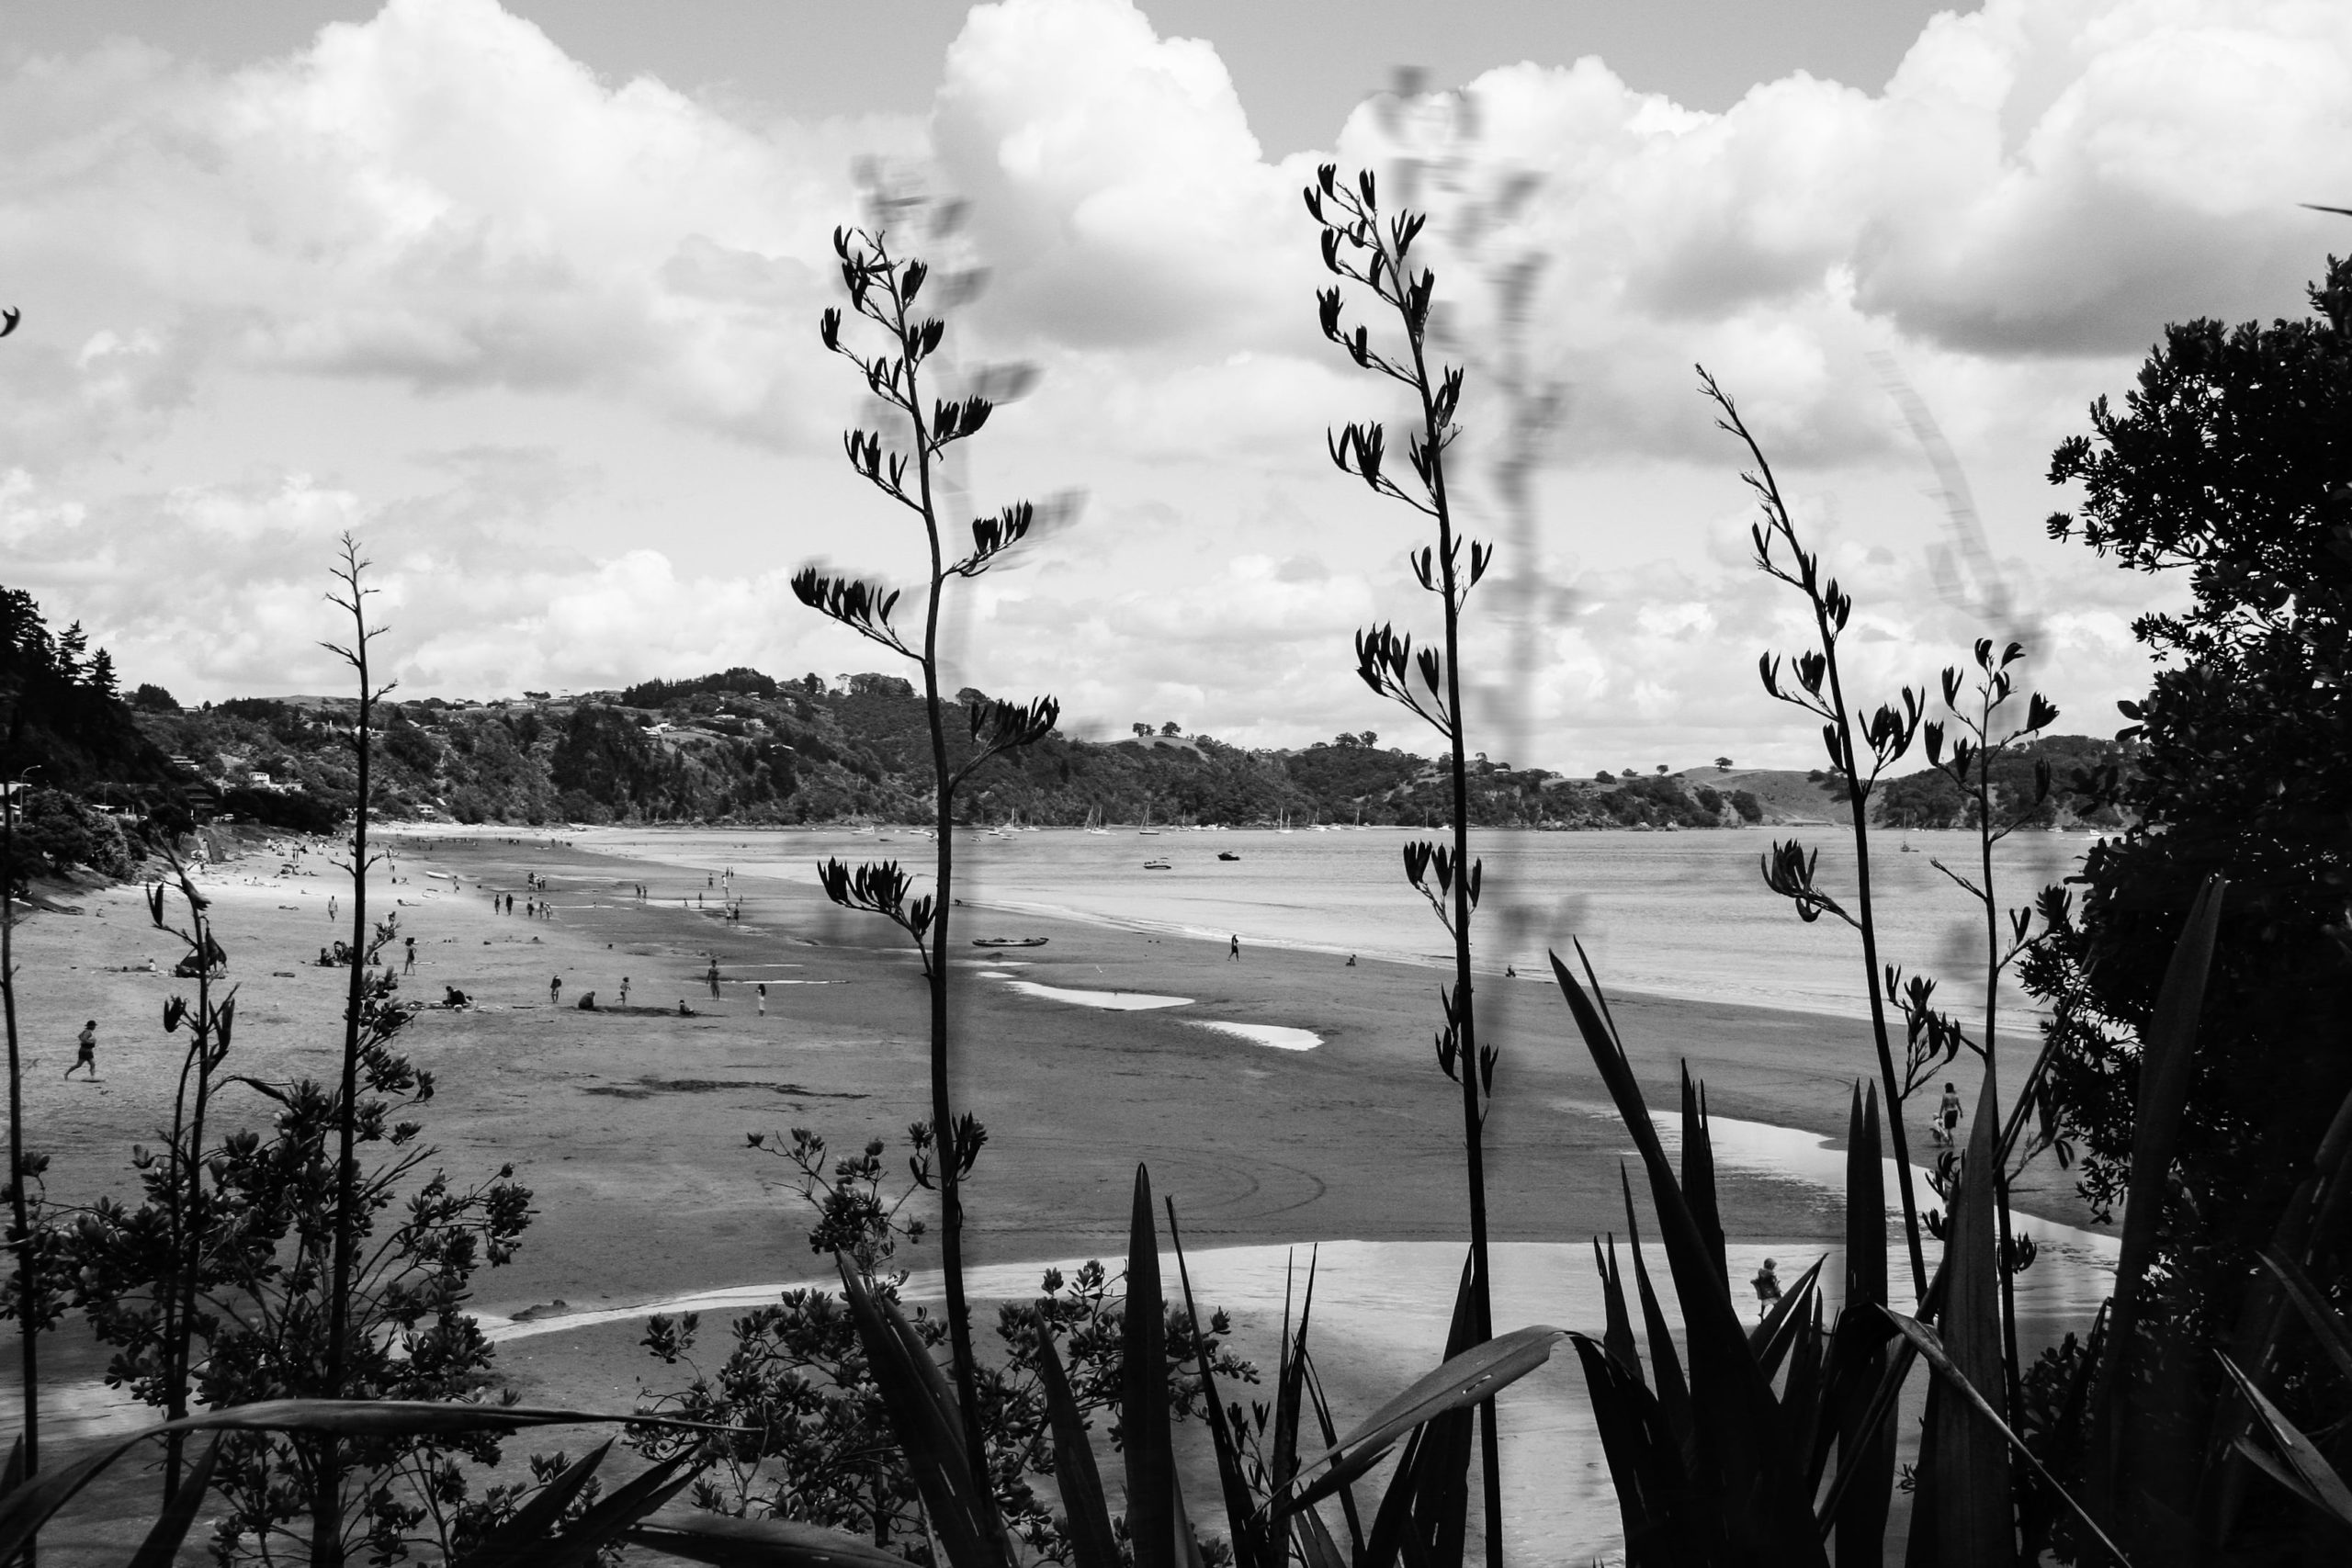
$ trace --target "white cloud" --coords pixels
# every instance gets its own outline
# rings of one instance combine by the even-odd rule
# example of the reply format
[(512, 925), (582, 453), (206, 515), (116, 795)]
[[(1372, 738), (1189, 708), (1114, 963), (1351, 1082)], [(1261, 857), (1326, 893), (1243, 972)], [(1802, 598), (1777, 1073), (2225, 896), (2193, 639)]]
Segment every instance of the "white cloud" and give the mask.
[[(814, 315), (836, 292), (829, 232), (858, 213), (853, 153), (931, 154), (936, 181), (971, 202), (965, 243), (989, 280), (955, 338), (964, 362), (1031, 361), (1046, 380), (975, 445), (975, 498), (1091, 487), (1087, 519), (984, 587), (967, 658), (989, 689), (1057, 691), (1073, 715), (1156, 716), (1266, 743), (1387, 723), (1354, 678), (1347, 637), (1365, 622), (1422, 613), (1399, 560), (1410, 517), (1329, 476), (1321, 431), (1390, 409), (1389, 391), (1314, 335), (1315, 233), (1297, 200), (1312, 160), (1268, 164), (1211, 46), (1159, 34), (1128, 0), (1012, 0), (976, 7), (945, 58), (930, 121), (761, 122), (648, 80), (605, 83), (492, 0), (398, 0), (286, 57), (222, 72), (128, 46), (19, 66), (0, 103), (13, 164), (0, 207), (6, 294), (28, 321), (0, 350), (0, 526), (9, 575), (103, 629), (129, 672), (149, 668), (223, 694), (329, 678), (311, 654), (327, 541), (346, 526), (368, 537), (402, 623), (405, 678), (447, 692), (594, 684), (738, 662), (854, 670), (875, 659), (789, 603), (783, 580), (808, 554), (899, 558), (887, 504), (809, 479), (856, 389), (815, 344)], [(1753, 693), (1754, 654), (1802, 629), (1741, 559), (1736, 451), (1692, 393), (1694, 360), (1724, 378), (1801, 497), (1858, 497), (1837, 548), (1871, 616), (1869, 661), (1917, 680), (1975, 629), (1937, 585), (1940, 517), (1873, 355), (1891, 355), (1933, 406), (1977, 487), (1992, 545), (2048, 641), (2041, 661), (2084, 721), (2145, 677), (2124, 627), (2150, 585), (2040, 536), (2046, 454), (2173, 318), (2289, 313), (2340, 225), (2293, 205), (2352, 197), (2352, 7), (2299, 0), (1996, 0), (1933, 21), (1882, 93), (1793, 75), (1710, 115), (1631, 90), (1599, 60), (1487, 73), (1475, 155), (1417, 187), (1538, 176), (1521, 207), (1471, 245), (1442, 217), (1428, 241), (1458, 338), (1475, 348), (1461, 467), (1471, 527), (1501, 535), (1489, 473), (1503, 330), (1566, 397), (1544, 493), (1554, 609), (1533, 691), (1541, 761), (1689, 749), (1804, 753), (1807, 739)], [(317, 457), (255, 434), (312, 395), (383, 427), (325, 433)], [(1340, 162), (1396, 167), (1396, 143), (1370, 107), (1335, 131)], [(737, 461), (712, 517), (678, 501), (674, 464), (724, 465)], [(1516, 257), (1540, 261), (1540, 285), (1511, 318), (1491, 286)]]

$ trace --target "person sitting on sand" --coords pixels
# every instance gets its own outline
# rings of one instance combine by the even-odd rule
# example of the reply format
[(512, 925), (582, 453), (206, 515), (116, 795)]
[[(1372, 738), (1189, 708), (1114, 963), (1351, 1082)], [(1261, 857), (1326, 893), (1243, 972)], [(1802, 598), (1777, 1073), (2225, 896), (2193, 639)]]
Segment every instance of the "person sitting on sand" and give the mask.
[(1768, 1257), (1763, 1262), (1762, 1268), (1751, 1281), (1758, 1299), (1759, 1306), (1758, 1313), (1760, 1320), (1781, 1297), (1781, 1288), (1775, 1272), (1775, 1261)]
[(597, 1011), (595, 993), (592, 990), (582, 994), (576, 1005), (578, 1010)]
[(677, 1016), (684, 1018), (689, 1018), (698, 1016), (695, 1011), (689, 1007), (684, 998), (678, 999), (677, 1008)]
[(77, 1038), (77, 1058), (74, 1065), (65, 1069), (64, 1077), (69, 1080), (74, 1071), (87, 1067), (91, 1082), (98, 1079), (96, 1069), (95, 1057), (96, 1041), (95, 1020), (86, 1021)]
[(1357, 966), (1357, 960), (1355, 955), (1351, 953), (1347, 959), (1345, 966), (1350, 967), (1353, 967)]
[(447, 1008), (458, 1009), (469, 1006), (470, 998), (467, 993), (456, 987), (445, 986), (445, 997), (443, 1005)]

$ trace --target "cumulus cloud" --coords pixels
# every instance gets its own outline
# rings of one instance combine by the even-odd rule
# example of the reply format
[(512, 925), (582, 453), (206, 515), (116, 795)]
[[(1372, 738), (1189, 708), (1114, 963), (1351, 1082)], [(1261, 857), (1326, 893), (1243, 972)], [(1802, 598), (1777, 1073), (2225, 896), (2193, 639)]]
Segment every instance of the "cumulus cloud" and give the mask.
[[(7, 202), (6, 229), (25, 242), (14, 288), (40, 292), (37, 313), (99, 316), (153, 366), (144, 397), (170, 396), (197, 357), (276, 372), (384, 379), (429, 395), (484, 387), (615, 394), (757, 441), (788, 445), (815, 435), (808, 405), (831, 406), (801, 348), (831, 283), (830, 228), (856, 206), (848, 164), (856, 148), (916, 143), (913, 124), (745, 125), (647, 78), (610, 87), (492, 0), (392, 0), (367, 24), (330, 24), (299, 54), (220, 74), (129, 48), (24, 68), (12, 128), (26, 177)], [(130, 361), (82, 367), (83, 401), (136, 400), (142, 389), (111, 392)]]
[[(964, 364), (1035, 363), (1046, 379), (976, 446), (975, 497), (1091, 487), (1087, 518), (983, 586), (961, 656), (985, 687), (1058, 692), (1073, 716), (1154, 716), (1267, 744), (1382, 724), (1347, 649), (1357, 626), (1422, 611), (1398, 560), (1410, 517), (1329, 476), (1322, 429), (1394, 404), (1314, 333), (1315, 235), (1297, 202), (1314, 160), (1267, 161), (1212, 45), (1160, 33), (1131, 0), (1009, 0), (976, 6), (944, 60), (929, 120), (764, 121), (650, 80), (602, 81), (493, 0), (392, 0), (288, 56), (222, 71), (128, 45), (19, 65), (0, 102), (12, 163), (0, 223), (27, 328), (0, 348), (0, 528), (10, 575), (102, 628), (124, 661), (227, 693), (329, 678), (311, 654), (327, 542), (346, 526), (368, 537), (404, 630), (405, 679), (443, 691), (585, 686), (731, 662), (863, 669), (873, 657), (786, 604), (784, 577), (807, 554), (899, 560), (904, 519), (813, 474), (858, 389), (814, 344), (813, 317), (836, 293), (829, 231), (861, 209), (854, 155), (888, 153), (969, 204), (958, 250), (989, 276), (954, 338)], [(1671, 736), (1743, 755), (1806, 743), (1753, 694), (1753, 655), (1801, 631), (1739, 549), (1737, 458), (1692, 392), (1693, 360), (1723, 377), (1799, 494), (1861, 496), (1837, 547), (1871, 620), (1857, 644), (1894, 679), (1930, 671), (1976, 630), (1937, 573), (1941, 515), (1880, 365), (1895, 362), (1931, 404), (1977, 487), (1989, 536), (2084, 713), (2145, 680), (2126, 628), (2148, 585), (2041, 540), (2043, 461), (2171, 318), (2292, 311), (2335, 228), (2293, 203), (2352, 197), (2352, 11), (2320, 0), (1991, 0), (1931, 22), (1883, 91), (1792, 74), (1713, 115), (1631, 89), (1600, 61), (1500, 66), (1475, 83), (1476, 136), (1435, 103), (1369, 105), (1334, 132), (1337, 161), (1382, 169), (1389, 194), (1430, 203), (1449, 353), (1471, 365), (1463, 467), (1470, 525), (1510, 539), (1492, 478), (1510, 374), (1561, 399), (1544, 460), (1541, 667), (1524, 674), (1541, 761)], [(253, 430), (311, 389), (366, 389), (387, 458), (264, 450)], [(678, 462), (732, 475), (718, 522), (673, 499)], [(1507, 669), (1510, 631), (1485, 607), (1477, 659)]]

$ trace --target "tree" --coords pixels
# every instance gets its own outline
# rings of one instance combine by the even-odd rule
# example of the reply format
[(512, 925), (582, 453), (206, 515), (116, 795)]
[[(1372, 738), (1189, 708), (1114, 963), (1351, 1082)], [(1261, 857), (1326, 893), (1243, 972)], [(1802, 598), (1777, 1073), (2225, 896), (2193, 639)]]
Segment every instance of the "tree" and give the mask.
[(1656, 765), (1656, 772), (1661, 777), (1667, 775), (1670, 770), (1668, 764), (1661, 763)]
[(1735, 764), (1733, 759), (1726, 756), (1718, 756), (1714, 761), (1714, 765), (1721, 771), (1728, 772)]
[[(969, 742), (951, 750), (941, 685), (940, 622), (948, 582), (979, 578), (1027, 538), (1036, 515), (1032, 502), (1021, 502), (971, 522), (972, 550), (959, 558), (947, 556), (942, 465), (949, 448), (980, 432), (995, 408), (986, 395), (924, 400), (926, 365), (942, 346), (947, 323), (916, 310), (931, 269), (920, 259), (893, 253), (881, 231), (836, 229), (833, 244), (852, 311), (885, 346), (865, 355), (842, 337), (843, 315), (837, 307), (824, 310), (819, 327), (823, 346), (852, 363), (902, 430), (896, 445), (863, 428), (846, 433), (843, 446), (853, 468), (881, 494), (920, 519), (928, 550), (922, 637), (911, 646), (890, 622), (900, 592), (808, 567), (791, 582), (799, 601), (920, 667), (935, 810), (934, 892), (910, 898), (910, 877), (895, 861), (851, 867), (833, 860), (820, 867), (822, 886), (835, 904), (882, 914), (904, 930), (921, 954), (929, 992), (930, 1084), (946, 1315), (956, 1398), (967, 1453), (986, 1452), (969, 1307), (964, 1292), (961, 1189), (986, 1134), (975, 1118), (954, 1113), (949, 952), (956, 795), (959, 785), (989, 760), (1032, 744), (1052, 732), (1060, 709), (1050, 696), (1023, 705), (998, 700), (963, 710)], [(938, 294), (948, 300), (968, 296), (977, 280), (967, 276), (944, 279)], [(907, 692), (913, 690), (899, 678), (873, 676)]]
[[(2352, 706), (2344, 683), (2352, 647), (2352, 260), (2330, 258), (2306, 319), (2229, 327), (2210, 319), (2169, 326), (2118, 412), (2103, 397), (2090, 410), (2090, 430), (2058, 447), (2049, 475), (2084, 488), (2080, 507), (2050, 518), (2052, 537), (2078, 540), (2135, 572), (2187, 574), (2188, 608), (2140, 616), (2134, 635), (2165, 662), (2145, 698), (2120, 705), (2139, 743), (2134, 777), (2098, 769), (2074, 781), (2089, 801), (2120, 804), (2138, 820), (2086, 857), (2081, 898), (2025, 976), (2053, 1010), (2052, 1093), (2083, 1140), (2083, 1192), (2101, 1211), (2117, 1201), (2128, 1175), (2141, 1032), (2152, 1015), (2167, 951), (2201, 882), (2218, 871), (2230, 884), (2197, 1041), (2196, 1078), (2175, 1168), (2185, 1201), (2158, 1241), (2180, 1319), (2215, 1344), (2268, 1288), (2254, 1252), (2270, 1242), (2322, 1135), (2352, 1089), (2352, 969), (2345, 932), (2345, 886), (2352, 874)], [(2204, 1352), (2188, 1358), (2205, 1397), (2213, 1396), (2218, 1371)], [(2342, 1250), (2321, 1288), (2344, 1289)]]
[(135, 689), (130, 701), (131, 706), (141, 710), (158, 712), (176, 712), (179, 705), (167, 689), (151, 682), (141, 682)]
[(1132, 725), (1133, 733), (1138, 738), (1149, 738), (1152, 734), (1152, 728), (1148, 722), (1138, 721)]

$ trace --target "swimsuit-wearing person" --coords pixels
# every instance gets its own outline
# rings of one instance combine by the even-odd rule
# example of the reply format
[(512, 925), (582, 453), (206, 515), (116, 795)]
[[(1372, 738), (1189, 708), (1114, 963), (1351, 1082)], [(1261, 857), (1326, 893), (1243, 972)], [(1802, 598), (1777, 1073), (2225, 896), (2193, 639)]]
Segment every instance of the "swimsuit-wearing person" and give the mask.
[(556, 1005), (560, 1002), (562, 982), (560, 976), (551, 977), (549, 987), (550, 1005)]
[(1751, 1281), (1758, 1299), (1758, 1313), (1760, 1320), (1781, 1297), (1781, 1288), (1775, 1272), (1775, 1261), (1768, 1257), (1763, 1262), (1762, 1268)]
[(1230, 961), (1238, 961), (1241, 955), (1238, 934), (1231, 935), (1228, 957)]
[(1939, 1108), (1938, 1116), (1938, 1141), (1948, 1147), (1956, 1144), (1956, 1129), (1962, 1114), (1962, 1102), (1954, 1086), (1948, 1081)]

